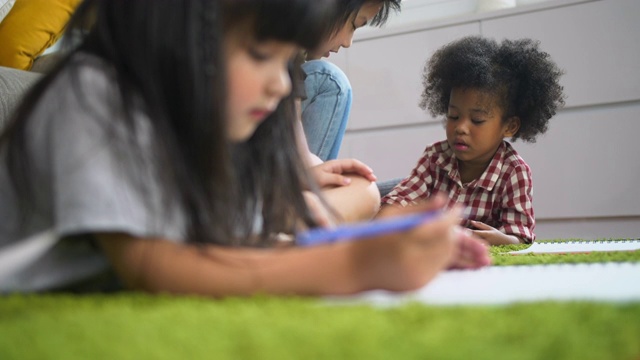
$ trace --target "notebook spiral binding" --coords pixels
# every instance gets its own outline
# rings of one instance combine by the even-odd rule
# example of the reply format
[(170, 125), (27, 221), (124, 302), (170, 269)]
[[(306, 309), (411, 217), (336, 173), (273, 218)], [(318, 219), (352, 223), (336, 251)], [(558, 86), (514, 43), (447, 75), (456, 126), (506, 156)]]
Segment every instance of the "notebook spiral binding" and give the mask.
[(640, 239), (622, 239), (618, 240), (582, 240), (560, 241), (543, 241), (535, 242), (541, 245), (562, 244), (600, 244), (623, 243), (635, 243), (640, 242)]
[(592, 252), (615, 251), (635, 251), (640, 250), (640, 239), (622, 239), (618, 240), (578, 240), (556, 241), (541, 241), (535, 242), (526, 249), (508, 252), (511, 254), (544, 253), (571, 253)]

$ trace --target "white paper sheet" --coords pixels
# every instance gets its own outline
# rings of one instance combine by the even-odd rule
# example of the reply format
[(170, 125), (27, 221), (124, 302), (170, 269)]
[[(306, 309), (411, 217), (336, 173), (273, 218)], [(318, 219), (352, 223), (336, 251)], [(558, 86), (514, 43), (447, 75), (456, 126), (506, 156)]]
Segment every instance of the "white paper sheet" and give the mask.
[(415, 292), (403, 293), (394, 293), (383, 291), (372, 291), (353, 296), (335, 297), (327, 298), (330, 303), (341, 304), (367, 303), (380, 306), (393, 306), (413, 302), (438, 305), (494, 305), (520, 302), (555, 301), (590, 301), (623, 302), (640, 301), (640, 263), (598, 263), (594, 264), (568, 264), (513, 266), (495, 266), (474, 270), (454, 270), (443, 272), (424, 287)]

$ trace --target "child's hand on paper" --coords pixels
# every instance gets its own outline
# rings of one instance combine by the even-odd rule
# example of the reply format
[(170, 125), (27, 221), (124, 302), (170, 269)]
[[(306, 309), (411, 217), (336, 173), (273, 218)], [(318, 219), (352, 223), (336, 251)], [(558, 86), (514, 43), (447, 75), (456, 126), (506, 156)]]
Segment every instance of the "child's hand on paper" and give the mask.
[(489, 244), (474, 235), (471, 231), (465, 228), (458, 227), (458, 242), (457, 251), (450, 264), (449, 268), (454, 269), (474, 269), (489, 265), (492, 262), (487, 248)]
[(372, 182), (376, 181), (377, 179), (372, 169), (360, 161), (353, 159), (338, 159), (334, 160), (330, 160), (311, 168), (313, 176), (320, 187), (333, 186), (343, 186), (348, 185), (352, 180), (346, 174), (359, 175)]
[[(479, 267), (488, 263), (488, 251), (480, 241), (469, 235), (462, 235), (458, 225), (461, 212), (458, 207), (450, 211), (445, 211), (440, 218), (416, 227), (409, 231), (377, 237), (368, 240), (349, 243), (350, 246), (361, 247), (353, 252), (356, 263), (356, 268), (367, 289), (379, 288), (394, 291), (404, 291), (413, 290), (423, 286), (440, 271), (451, 266), (464, 267)], [(391, 207), (384, 216), (399, 216), (442, 208), (446, 202), (446, 197), (438, 196), (421, 205), (406, 207)]]
[(493, 227), (484, 223), (477, 221), (470, 220), (470, 223), (478, 230), (470, 230), (474, 235), (480, 238), (485, 240), (489, 245), (494, 245), (520, 244), (521, 240), (517, 237), (512, 235), (508, 235)]

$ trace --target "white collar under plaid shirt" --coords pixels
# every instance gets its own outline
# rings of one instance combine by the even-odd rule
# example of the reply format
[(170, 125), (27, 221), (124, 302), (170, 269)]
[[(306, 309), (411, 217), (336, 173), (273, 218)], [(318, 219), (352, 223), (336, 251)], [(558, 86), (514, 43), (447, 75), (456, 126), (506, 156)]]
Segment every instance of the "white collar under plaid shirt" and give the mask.
[(436, 193), (448, 194), (449, 199), (448, 208), (459, 202), (466, 207), (465, 213), (468, 219), (483, 222), (509, 235), (514, 235), (528, 242), (535, 240), (534, 228), (535, 224), (532, 202), (532, 184), (530, 168), (508, 142), (504, 141), (499, 147), (489, 165), (480, 178), (466, 184), (461, 183), (456, 159), (447, 141), (441, 141), (427, 147), (410, 175), (402, 181), (387, 195), (382, 200), (382, 204), (407, 206), (428, 198)]

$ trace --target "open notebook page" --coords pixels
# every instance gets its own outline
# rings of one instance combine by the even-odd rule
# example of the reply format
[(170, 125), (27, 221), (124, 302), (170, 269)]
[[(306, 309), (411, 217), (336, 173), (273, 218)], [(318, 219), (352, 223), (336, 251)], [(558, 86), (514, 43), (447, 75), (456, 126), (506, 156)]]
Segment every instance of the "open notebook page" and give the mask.
[(384, 291), (370, 291), (351, 296), (328, 297), (328, 302), (335, 304), (365, 303), (381, 306), (393, 306), (411, 302), (439, 305), (493, 305), (520, 302), (555, 301), (595, 301), (618, 302), (640, 301), (640, 263), (596, 263), (594, 264), (569, 264), (510, 266), (493, 266), (475, 270), (453, 270), (442, 272), (424, 287), (416, 291), (405, 293), (395, 293)]

